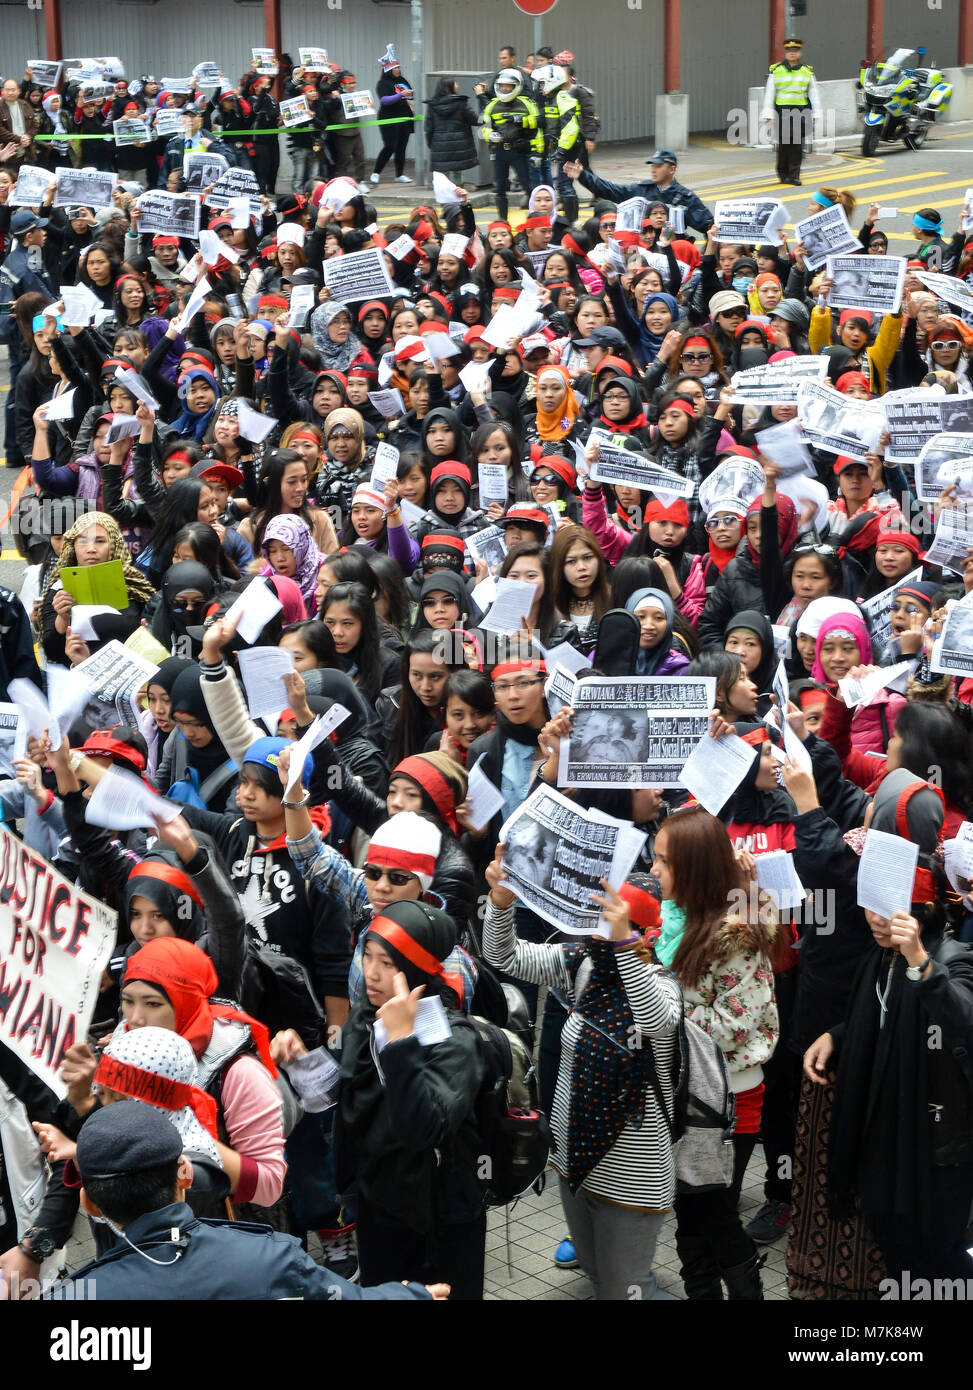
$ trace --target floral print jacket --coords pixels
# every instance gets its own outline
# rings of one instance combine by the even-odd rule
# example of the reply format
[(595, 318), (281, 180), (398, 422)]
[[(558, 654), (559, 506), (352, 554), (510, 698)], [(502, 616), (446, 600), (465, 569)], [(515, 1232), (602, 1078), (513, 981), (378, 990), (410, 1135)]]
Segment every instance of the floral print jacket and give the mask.
[(705, 1031), (723, 1049), (734, 1092), (758, 1085), (762, 1076), (762, 1066), (773, 1054), (779, 1038), (779, 1023), (774, 991), (774, 978), (770, 957), (760, 947), (751, 926), (732, 915), (726, 918), (717, 938), (717, 949), (710, 965), (694, 987), (684, 989), (684, 1015)]

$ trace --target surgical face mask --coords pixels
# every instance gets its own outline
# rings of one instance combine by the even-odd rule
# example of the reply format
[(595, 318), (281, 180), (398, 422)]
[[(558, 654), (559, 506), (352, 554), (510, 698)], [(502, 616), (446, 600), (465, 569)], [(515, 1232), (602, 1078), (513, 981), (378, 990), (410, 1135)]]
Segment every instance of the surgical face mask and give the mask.
[(750, 279), (744, 276), (737, 276), (732, 279), (732, 289), (739, 293), (746, 295), (747, 292), (752, 282)]

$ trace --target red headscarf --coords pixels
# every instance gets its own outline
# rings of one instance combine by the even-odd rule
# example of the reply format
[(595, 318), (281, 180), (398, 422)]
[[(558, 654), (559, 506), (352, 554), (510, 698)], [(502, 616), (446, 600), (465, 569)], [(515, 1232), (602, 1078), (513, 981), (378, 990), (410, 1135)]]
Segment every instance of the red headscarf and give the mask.
[(237, 1020), (248, 1025), (260, 1059), (273, 1077), (277, 1077), (277, 1069), (270, 1055), (268, 1030), (266, 1026), (242, 1011), (227, 1005), (210, 1003), (210, 998), (218, 989), (218, 976), (210, 958), (194, 944), (175, 937), (161, 937), (149, 941), (129, 958), (123, 982), (140, 981), (154, 985), (164, 992), (175, 1012), (176, 1031), (190, 1043), (197, 1057), (202, 1055), (210, 1041), (215, 1020), (221, 1018)]
[[(798, 519), (795, 505), (790, 497), (778, 492), (776, 499), (778, 535), (781, 558), (786, 558), (796, 541), (798, 533)], [(762, 497), (758, 497), (748, 506), (746, 515), (760, 514), (762, 506)], [(748, 540), (748, 551), (755, 565), (759, 567), (760, 559), (759, 553)]]
[(297, 622), (304, 621), (307, 617), (307, 608), (299, 586), (294, 579), (278, 574), (269, 577), (270, 584), (280, 600), (282, 605), (281, 617), (285, 625)]

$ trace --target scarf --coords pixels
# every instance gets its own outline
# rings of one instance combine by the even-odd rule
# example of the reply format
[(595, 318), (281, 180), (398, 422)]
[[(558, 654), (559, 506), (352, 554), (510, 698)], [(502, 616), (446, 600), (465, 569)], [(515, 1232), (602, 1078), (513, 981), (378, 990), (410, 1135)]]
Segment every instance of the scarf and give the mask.
[(213, 388), (216, 398), (212, 406), (202, 414), (191, 412), (185, 402), (180, 414), (172, 423), (172, 428), (175, 434), (183, 438), (190, 438), (197, 442), (201, 442), (215, 413), (219, 398), (219, 387), (212, 373), (202, 368), (194, 368), (184, 373), (180, 381), (180, 386), (187, 385), (195, 379), (203, 379)]
[[(657, 292), (648, 296), (643, 307), (643, 312), (639, 324), (640, 344), (647, 365), (657, 357), (666, 333), (675, 326), (679, 318), (679, 306), (677, 300), (669, 293)], [(645, 313), (652, 303), (660, 301), (670, 310), (671, 322), (668, 329), (659, 335), (650, 331), (645, 322)]]
[[(187, 765), (198, 773), (201, 785), (210, 775), (229, 761), (229, 755), (222, 743), (210, 715), (202, 693), (200, 668), (194, 663), (178, 675), (172, 684), (170, 695), (172, 712), (183, 712), (211, 731), (213, 737), (207, 746), (196, 748), (185, 739)], [(220, 794), (224, 804), (229, 787), (221, 788)]]
[(45, 594), (50, 588), (62, 569), (78, 565), (75, 548), (77, 537), (95, 525), (101, 526), (108, 534), (110, 543), (109, 560), (121, 560), (123, 567), (123, 575), (129, 603), (148, 603), (156, 591), (152, 585), (133, 564), (129, 551), (117, 522), (104, 512), (87, 512), (65, 532), (57, 571), (51, 573)]
[[(777, 525), (780, 552), (782, 561), (787, 556), (797, 540), (798, 532), (798, 519), (795, 505), (791, 498), (782, 493), (778, 492), (776, 499)], [(760, 515), (762, 508), (762, 496), (758, 496), (748, 506), (746, 515)], [(760, 566), (760, 554), (747, 539), (748, 552), (753, 563), (758, 570)]]
[(860, 664), (871, 664), (873, 659), (871, 643), (865, 624), (861, 618), (849, 613), (840, 613), (826, 619), (822, 624), (817, 637), (814, 662), (811, 673), (811, 679), (828, 685), (829, 681), (821, 663), (821, 649), (828, 634), (836, 630), (843, 630), (851, 633), (858, 646)]
[(654, 949), (657, 960), (667, 968), (671, 968), (672, 962), (677, 952), (684, 933), (686, 921), (686, 912), (672, 899), (661, 902), (662, 927), (660, 935), (655, 944)]
[(362, 351), (361, 345), (353, 333), (349, 332), (347, 340), (340, 344), (334, 342), (328, 331), (329, 325), (339, 313), (350, 313), (345, 303), (329, 301), (315, 308), (310, 317), (310, 325), (314, 344), (321, 358), (323, 368), (333, 370), (345, 370)]
[(718, 572), (722, 573), (731, 560), (736, 556), (736, 547), (730, 550), (724, 550), (716, 545), (711, 536), (708, 537), (708, 549), (710, 557)]
[(563, 401), (552, 411), (543, 410), (538, 399), (536, 402), (536, 419), (538, 438), (547, 441), (560, 440), (570, 433), (581, 412), (574, 394), (569, 374), (565, 368), (558, 366), (546, 366), (538, 373), (537, 385), (545, 376), (556, 375), (565, 383), (566, 393)]
[[(63, 105), (59, 104), (58, 110), (52, 109), (55, 96), (49, 95), (43, 99), (42, 106), (51, 123), (54, 136), (67, 136), (67, 129), (64, 123)], [(50, 143), (52, 149), (59, 154), (66, 154), (69, 147), (66, 139), (53, 139)]]
[(655, 607), (662, 610), (666, 619), (666, 629), (656, 646), (650, 649), (639, 648), (637, 656), (635, 674), (640, 676), (654, 674), (670, 653), (673, 637), (674, 606), (669, 594), (655, 588), (642, 588), (634, 592), (625, 603), (625, 609), (635, 615), (638, 607), (648, 599), (653, 600)]
[(566, 1179), (575, 1193), (589, 1174), (618, 1140), (627, 1122), (640, 1127), (651, 1064), (649, 1047), (631, 1049), (626, 1040), (631, 1038), (634, 1022), (628, 997), (619, 975), (612, 942), (593, 936), (583, 944), (565, 948), (566, 963), (577, 979), (578, 969), (586, 959), (592, 967), (575, 1010), (583, 1028), (575, 1044), (570, 1084), (570, 1099)]
[(310, 614), (313, 610), (315, 589), (319, 570), (324, 558), (317, 546), (307, 522), (297, 514), (281, 514), (271, 519), (265, 530), (261, 546), (264, 556), (268, 559), (270, 542), (276, 540), (287, 546), (295, 556), (296, 568), (294, 579), (300, 589)]

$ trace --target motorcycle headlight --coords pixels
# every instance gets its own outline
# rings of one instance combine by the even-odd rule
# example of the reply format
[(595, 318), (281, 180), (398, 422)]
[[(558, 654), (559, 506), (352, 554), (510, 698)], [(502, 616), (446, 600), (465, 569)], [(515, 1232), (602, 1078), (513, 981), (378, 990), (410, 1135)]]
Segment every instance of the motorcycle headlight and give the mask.
[(894, 88), (894, 84), (889, 83), (880, 85), (867, 84), (865, 89), (867, 94), (872, 96), (884, 98), (891, 94)]

